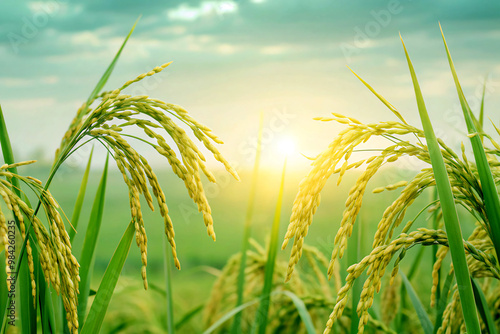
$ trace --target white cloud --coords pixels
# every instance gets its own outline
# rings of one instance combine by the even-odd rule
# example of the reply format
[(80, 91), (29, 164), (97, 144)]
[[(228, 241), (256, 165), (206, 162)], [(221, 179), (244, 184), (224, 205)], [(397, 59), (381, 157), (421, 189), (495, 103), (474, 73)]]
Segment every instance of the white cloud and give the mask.
[(56, 106), (56, 98), (27, 98), (25, 99), (8, 99), (4, 100), (4, 104), (10, 108), (5, 109), (16, 110), (23, 113), (25, 115), (29, 114), (30, 115), (38, 113), (40, 109)]
[(161, 28), (156, 30), (156, 32), (160, 34), (171, 35), (181, 35), (186, 33), (187, 32), (187, 28), (185, 26), (177, 25), (173, 25), (175, 26), (161, 27)]
[(266, 46), (260, 49), (260, 53), (266, 55), (277, 55), (285, 53), (291, 49), (287, 46), (283, 45), (275, 45), (271, 46)]
[(232, 1), (204, 1), (198, 6), (191, 6), (185, 3), (181, 4), (175, 9), (167, 10), (167, 17), (172, 20), (187, 21), (194, 21), (200, 18), (210, 16), (227, 14), (236, 12), (238, 10), (238, 6), (236, 2)]
[(217, 46), (216, 51), (221, 54), (227, 54), (225, 55), (233, 54), (237, 51), (237, 47), (231, 44), (221, 44)]
[(4, 78), (0, 78), (0, 84), (1, 86), (14, 87), (19, 87), (29, 85), (32, 83), (31, 80), (21, 78), (11, 77), (2, 77)]
[(85, 45), (98, 47), (102, 45), (102, 41), (96, 33), (89, 31), (82, 31), (84, 32), (75, 33), (71, 35), (70, 39), (73, 45)]

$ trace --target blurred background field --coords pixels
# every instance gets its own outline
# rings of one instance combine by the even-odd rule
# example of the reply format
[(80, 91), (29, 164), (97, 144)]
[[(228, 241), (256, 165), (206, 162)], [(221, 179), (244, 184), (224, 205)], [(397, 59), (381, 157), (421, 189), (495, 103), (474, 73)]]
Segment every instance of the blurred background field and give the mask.
[[(207, 193), (212, 207), (217, 241), (213, 242), (206, 232), (201, 215), (185, 192), (183, 183), (168, 169), (161, 169), (157, 175), (166, 192), (167, 201), (176, 233), (177, 248), (182, 267), (181, 271), (173, 271), (173, 292), (175, 307), (175, 320), (179, 321), (184, 314), (202, 305), (208, 300), (212, 286), (218, 274), (230, 256), (240, 251), (243, 228), (251, 176), (248, 171), (240, 171), (241, 182), (232, 180), (224, 186), (207, 187)], [(126, 323), (128, 330), (138, 330), (143, 325), (146, 333), (156, 328), (163, 330), (167, 324), (162, 320), (165, 310), (164, 300), (165, 280), (163, 257), (163, 221), (159, 213), (145, 208), (143, 212), (148, 236), (148, 277), (151, 289), (143, 291), (140, 273), (140, 253), (134, 242), (106, 317), (104, 332), (113, 332), (113, 325)], [(108, 179), (106, 201), (103, 222), (96, 249), (96, 267), (91, 288), (96, 290), (106, 267), (130, 219), (127, 190), (116, 168), (111, 168)], [(335, 235), (339, 225), (348, 191), (359, 175), (359, 170), (346, 174), (340, 186), (336, 186), (336, 176), (329, 181), (322, 195), (322, 201), (305, 242), (316, 247), (329, 258)], [(414, 175), (415, 171), (396, 168), (386, 168), (369, 183), (361, 213), (363, 230), (361, 251), (364, 256), (370, 248), (377, 224), (385, 209), (398, 195), (399, 190), (371, 194), (372, 189), (406, 179)], [(279, 171), (264, 169), (260, 171), (252, 230), (252, 235), (261, 245), (268, 241), (279, 185)], [(66, 167), (62, 172), (62, 177), (53, 183), (51, 191), (63, 208), (73, 208), (83, 169)], [(299, 182), (307, 172), (307, 168), (287, 172), (284, 203), (281, 218), (280, 241), (284, 235)], [(100, 168), (95, 168), (91, 173), (79, 229), (84, 228), (88, 221), (92, 198), (100, 178)], [(425, 262), (419, 267), (418, 279), (414, 281), (416, 289), (429, 286), (431, 265)], [(420, 197), (408, 210), (404, 223), (413, 218), (428, 202), (433, 194)], [(23, 167), (22, 173), (42, 178), (48, 173), (48, 166), (43, 164)], [(198, 313), (179, 330), (185, 333), (201, 331), (201, 313)], [(407, 259), (402, 264), (403, 271), (409, 268), (418, 251), (418, 247), (408, 252)], [(468, 235), (473, 225), (469, 217), (462, 212), (464, 234)], [(77, 259), (81, 252), (83, 236), (77, 234), (74, 247)], [(423, 214), (417, 221), (416, 226), (429, 226), (428, 214)], [(430, 291), (422, 290), (420, 296), (424, 305), (428, 305)], [(278, 253), (279, 259), (288, 261), (289, 248)], [(340, 262), (345, 276), (346, 260), (346, 255)], [(66, 209), (65, 214), (71, 218), (71, 210)], [(381, 296), (377, 295), (375, 303), (379, 302)], [(140, 327), (130, 327), (133, 322)]]

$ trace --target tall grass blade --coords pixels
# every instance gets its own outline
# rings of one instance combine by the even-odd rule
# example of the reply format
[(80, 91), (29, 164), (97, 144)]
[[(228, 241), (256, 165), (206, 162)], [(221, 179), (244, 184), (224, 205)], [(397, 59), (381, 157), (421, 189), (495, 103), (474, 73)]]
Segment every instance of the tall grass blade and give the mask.
[(75, 204), (71, 220), (72, 227), (69, 231), (69, 235), (71, 243), (73, 242), (76, 232), (81, 212), (86, 191), (88, 180), (93, 152), (94, 148), (92, 148), (89, 158), (82, 180), (80, 187)]
[[(360, 256), (361, 236), (361, 230), (360, 226), (361, 222), (360, 215), (358, 215), (358, 222), (354, 224), (352, 234), (355, 238), (348, 243), (347, 258), (348, 263), (348, 267), (352, 265), (357, 263)], [(353, 285), (352, 294), (352, 302), (351, 306), (352, 310), (356, 310), (360, 297), (363, 285), (363, 281), (361, 276), (355, 280)], [(350, 333), (356, 333), (358, 329), (359, 319), (357, 312), (352, 312), (350, 317), (351, 321)]]
[(440, 201), (452, 259), (455, 271), (462, 309), (468, 333), (473, 334), (480, 334), (480, 328), (470, 278), (469, 272), (464, 250), (462, 232), (460, 226), (450, 183), (442, 155), (429, 117), (426, 109), (424, 101), (413, 66), (403, 41), (401, 38), (412, 79), (416, 97), (418, 108), (426, 139), (439, 197)]
[(435, 325), (434, 327), (433, 334), (436, 334), (439, 329), (441, 326), (442, 322), (442, 318), (447, 305), (447, 301), (450, 288), (453, 281), (454, 276), (453, 272), (450, 272), (447, 276), (445, 282), (441, 291), (441, 297), (438, 301), (437, 305), (437, 309)]
[[(434, 244), (436, 245), (432, 245), (431, 251), (432, 253), (432, 261), (430, 270), (432, 270), (436, 261), (437, 261), (437, 257), (438, 245)], [(432, 218), (432, 229), (437, 230), (439, 226), (439, 224), (438, 212), (436, 209), (433, 213)], [(441, 290), (438, 288), (436, 292), (436, 305), (439, 305), (439, 303), (441, 295)], [(432, 201), (438, 200), (438, 195), (436, 186), (435, 188), (434, 186), (433, 196)], [(437, 272), (438, 283), (438, 287), (440, 286), (441, 282), (441, 267)]]
[(495, 322), (494, 322), (485, 296), (481, 288), (477, 282), (473, 277), (472, 279), (472, 284), (476, 300), (479, 313), (480, 314), (484, 324), (486, 325), (487, 331), (490, 334), (497, 334), (498, 332), (496, 328)]
[(179, 330), (180, 329), (186, 324), (195, 316), (202, 311), (205, 305), (203, 304), (196, 307), (189, 311), (185, 314), (183, 316), (180, 320), (175, 323), (175, 330)]
[(405, 124), (408, 124), (401, 114), (398, 112), (396, 108), (381, 95), (377, 92), (364, 80), (356, 73), (350, 68), (348, 66), (348, 68), (365, 86), (385, 105), (391, 110), (391, 112)]
[(316, 330), (313, 323), (310, 315), (304, 303), (298, 296), (293, 293), (289, 291), (282, 291), (282, 295), (283, 294), (287, 296), (291, 299), (299, 314), (308, 334), (315, 334)]
[(481, 184), (485, 206), (485, 210), (487, 215), (491, 238), (498, 258), (500, 258), (500, 201), (493, 177), (480, 136), (476, 127), (471, 117), (472, 113), (463, 93), (443, 32), (440, 26), (442, 36), (450, 67), (455, 83), (470, 139)]
[[(251, 233), (251, 224), (253, 216), (256, 193), (261, 152), (261, 148), (263, 125), (263, 114), (261, 111), (260, 118), (257, 145), (255, 160), (252, 176), (251, 185), (247, 209), (244, 228), (243, 239), (241, 249), (241, 258), (237, 284), (237, 298), (236, 307), (240, 306), (243, 302), (243, 297), (247, 251), (249, 247), (249, 241)], [(241, 332), (241, 313), (237, 313), (234, 318), (231, 333), (236, 334)]]
[(106, 311), (112, 296), (124, 264), (129, 252), (135, 231), (133, 221), (131, 221), (121, 239), (119, 244), (114, 253), (109, 263), (94, 300), (86, 320), (80, 333), (81, 334), (92, 334), (99, 333)]
[[(98, 95), (102, 90), (114, 69), (115, 66), (121, 54), (121, 53), (133, 32), (141, 16), (139, 16), (132, 27), (112, 61), (100, 79), (94, 89), (91, 93), (87, 101), (87, 109), (90, 104)], [(82, 113), (82, 117), (83, 115), (85, 113)]]
[(202, 333), (205, 334), (209, 334), (213, 332), (222, 325), (222, 324), (230, 319), (238, 313), (242, 312), (245, 309), (256, 304), (264, 298), (263, 296), (243, 304), (233, 309), (224, 315), (220, 318), (207, 329)]
[(172, 265), (170, 256), (170, 247), (167, 243), (167, 238), (165, 234), (163, 237), (164, 260), (166, 292), (165, 297), (166, 301), (167, 325), (167, 329), (169, 334), (174, 334), (175, 329), (174, 320), (174, 308), (172, 290), (172, 276), (171, 269)]
[(270, 296), (273, 285), (273, 278), (277, 252), (278, 247), (279, 229), (283, 196), (286, 167), (286, 158), (285, 158), (277, 202), (276, 206), (274, 219), (272, 227), (267, 259), (265, 267), (264, 284), (262, 292), (263, 299), (262, 300), (257, 311), (256, 320), (256, 325), (259, 326), (258, 334), (265, 334), (268, 320), (268, 314), (270, 303)]
[[(12, 149), (11, 144), (6, 125), (1, 106), (0, 107), (0, 142), (2, 150), (3, 157), (5, 164), (12, 164), (15, 162), (14, 155)], [(14, 186), (14, 190), (18, 196), (21, 196), (19, 189), (19, 181), (17, 178), (13, 178), (11, 181)], [(8, 169), (12, 174), (17, 174), (17, 168), (16, 167)]]
[(485, 96), (486, 90), (487, 78), (485, 78), (485, 82), (484, 80), (482, 95), (480, 109), (479, 117), (478, 121), (481, 128), (481, 131), (484, 125), (484, 106)]
[(108, 168), (109, 155), (108, 154), (101, 179), (97, 191), (92, 208), (90, 217), (86, 232), (80, 260), (80, 276), (81, 280), (80, 285), (80, 292), (78, 298), (78, 306), (79, 322), (80, 324), (84, 323), (90, 288), (90, 283), (93, 271), (94, 254), (101, 225), (104, 208)]
[(410, 298), (417, 314), (425, 334), (433, 334), (433, 326), (426, 311), (425, 310), (412, 285), (404, 273), (400, 271), (400, 275)]
[[(19, 291), (20, 304), (20, 313), (21, 327), (25, 333), (36, 333), (37, 329), (36, 318), (36, 311), (33, 304), (33, 298), (31, 294), (32, 289), (29, 277), (29, 272), (27, 258), (17, 258), (20, 263), (17, 282)], [(3, 157), (6, 164), (11, 164), (15, 162), (14, 156), (11, 144), (2, 110), (0, 105), (0, 145), (1, 143)], [(13, 191), (21, 198), (20, 185), (17, 178), (13, 178), (11, 181), (13, 185)], [(10, 168), (9, 171), (17, 175), (17, 168)], [(19, 228), (19, 222), (15, 218), (17, 227)], [(36, 249), (32, 249), (35, 256), (36, 254)]]

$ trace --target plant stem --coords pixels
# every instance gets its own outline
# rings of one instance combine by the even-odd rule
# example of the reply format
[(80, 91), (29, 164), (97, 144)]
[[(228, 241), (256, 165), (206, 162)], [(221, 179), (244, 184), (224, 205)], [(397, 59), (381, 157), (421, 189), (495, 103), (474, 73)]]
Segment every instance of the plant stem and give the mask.
[[(249, 246), (249, 241), (251, 233), (251, 222), (252, 222), (258, 177), (259, 165), (260, 165), (261, 147), (263, 124), (263, 113), (261, 113), (260, 118), (259, 131), (258, 136), (256, 153), (252, 177), (249, 197), (244, 228), (243, 238), (241, 250), (241, 257), (237, 285), (237, 300), (236, 307), (242, 305), (243, 301), (243, 295), (245, 279), (245, 273), (247, 253)], [(241, 332), (241, 311), (235, 315), (231, 332), (236, 334)]]
[(259, 334), (265, 334), (268, 320), (268, 314), (270, 303), (270, 299), (273, 283), (273, 277), (275, 265), (278, 246), (279, 229), (283, 196), (286, 166), (287, 162), (287, 158), (285, 158), (282, 174), (278, 198), (276, 206), (274, 219), (271, 231), (270, 241), (268, 251), (268, 256), (265, 267), (264, 287), (262, 293), (263, 298), (257, 311), (256, 320), (256, 325), (259, 326)]

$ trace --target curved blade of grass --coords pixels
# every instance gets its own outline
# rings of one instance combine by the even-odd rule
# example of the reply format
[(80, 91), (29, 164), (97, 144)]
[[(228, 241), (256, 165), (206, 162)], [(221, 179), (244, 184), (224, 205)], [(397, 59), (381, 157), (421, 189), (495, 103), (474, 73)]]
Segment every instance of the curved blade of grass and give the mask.
[(167, 329), (169, 334), (174, 334), (175, 329), (174, 316), (174, 307), (172, 291), (172, 280), (171, 267), (172, 265), (170, 256), (170, 247), (167, 243), (167, 239), (166, 235), (163, 235), (163, 247), (165, 278), (166, 293), (165, 296), (166, 303), (167, 325)]
[(196, 307), (189, 311), (185, 314), (183, 316), (179, 321), (175, 323), (175, 329), (178, 330), (187, 323), (196, 315), (202, 311), (205, 305), (203, 304)]
[(468, 333), (473, 334), (480, 334), (480, 329), (469, 272), (464, 250), (462, 233), (455, 205), (450, 183), (443, 158), (429, 117), (413, 66), (403, 41), (401, 37), (412, 80), (416, 97), (418, 108), (426, 139), (439, 197), (441, 204), (451, 255), (457, 281), (458, 290), (460, 295), (461, 304)]
[(500, 201), (499, 197), (492, 174), (480, 136), (478, 135), (478, 131), (471, 117), (472, 113), (463, 93), (443, 32), (440, 25), (441, 32), (449, 63), (456, 87), (466, 123), (475, 159), (483, 193), (483, 197), (485, 205), (485, 210), (487, 215), (491, 238), (498, 258), (500, 258)]
[(408, 125), (408, 124), (403, 117), (391, 103), (386, 100), (383, 96), (378, 93), (364, 80), (356, 73), (349, 67), (347, 65), (347, 67), (364, 85), (385, 105), (391, 110), (396, 117), (400, 119), (403, 123)]
[(433, 334), (433, 326), (426, 311), (425, 310), (412, 285), (404, 273), (400, 271), (400, 275), (410, 298), (417, 314), (425, 334)]
[(202, 333), (205, 334), (209, 334), (213, 332), (222, 325), (222, 324), (230, 319), (236, 314), (251, 306), (256, 304), (264, 298), (260, 297), (258, 298), (243, 304), (233, 309), (224, 315), (220, 318), (207, 329)]
[(486, 87), (487, 78), (485, 78), (485, 82), (484, 80), (482, 95), (480, 108), (479, 119), (478, 121), (481, 128), (481, 131), (484, 125), (484, 103), (485, 99)]
[[(430, 270), (431, 269), (432, 270), (434, 265), (437, 260), (437, 256), (438, 246), (437, 244), (433, 244), (431, 249), (432, 255), (432, 261)], [(432, 229), (437, 230), (439, 226), (438, 211), (434, 210), (432, 217)], [(434, 201), (438, 200), (438, 196), (437, 189), (435, 186), (434, 188), (432, 200)], [(436, 300), (437, 304), (439, 304), (441, 293), (440, 289), (438, 288), (436, 292)], [(441, 283), (441, 268), (437, 271), (438, 287), (439, 287)]]
[(273, 277), (276, 260), (277, 251), (278, 247), (279, 229), (283, 196), (286, 166), (287, 160), (285, 158), (277, 202), (276, 206), (274, 219), (272, 227), (267, 260), (265, 265), (264, 284), (262, 292), (263, 299), (261, 301), (256, 316), (255, 325), (259, 326), (258, 330), (259, 334), (265, 334), (268, 320), (268, 314), (270, 302), (270, 296), (273, 285)]
[(71, 220), (72, 227), (69, 232), (70, 242), (72, 243), (76, 234), (76, 232), (81, 212), (86, 191), (88, 180), (93, 152), (94, 148), (92, 147), (87, 165), (82, 180), (80, 187), (75, 204)]
[[(260, 118), (259, 129), (257, 143), (256, 153), (253, 171), (250, 191), (244, 228), (243, 239), (241, 249), (241, 257), (237, 285), (237, 298), (236, 307), (240, 306), (243, 302), (243, 297), (247, 251), (249, 247), (249, 241), (251, 233), (251, 224), (253, 216), (256, 191), (260, 161), (263, 124), (263, 114), (261, 111)], [(237, 313), (234, 318), (231, 333), (236, 334), (241, 332), (241, 313)]]
[(133, 221), (131, 221), (121, 239), (119, 244), (114, 253), (109, 263), (97, 292), (86, 320), (80, 333), (81, 334), (90, 334), (99, 333), (106, 311), (112, 296), (124, 264), (129, 252), (135, 231)]
[(104, 207), (108, 169), (109, 154), (106, 161), (101, 179), (97, 191), (92, 208), (90, 217), (86, 232), (80, 260), (80, 292), (78, 298), (78, 309), (79, 323), (82, 324), (85, 318), (90, 288), (90, 283), (93, 271), (94, 254), (101, 225)]
[[(18, 282), (18, 288), (20, 291), (20, 311), (21, 327), (25, 333), (37, 333), (36, 314), (34, 307), (31, 293), (32, 289), (28, 273), (28, 267), (27, 258), (21, 258), (17, 261), (21, 261), (18, 274), (19, 278)], [(11, 144), (2, 110), (0, 105), (0, 145), (1, 143), (3, 157), (6, 164), (11, 164), (15, 162), (14, 156)], [(13, 190), (17, 196), (21, 197), (19, 180), (16, 178), (12, 178)], [(9, 171), (17, 175), (17, 168), (10, 168)], [(15, 218), (16, 224), (19, 229), (19, 222)], [(36, 254), (36, 249), (32, 251)]]
[(304, 324), (308, 334), (314, 334), (317, 332), (315, 328), (310, 315), (304, 303), (298, 296), (293, 293), (289, 291), (282, 291), (281, 293), (287, 296), (291, 299), (295, 306)]
[(481, 288), (477, 282), (473, 277), (472, 280), (472, 284), (475, 296), (477, 303), (478, 310), (480, 314), (483, 321), (487, 328), (487, 332), (490, 334), (498, 334), (496, 327), (495, 322), (494, 322), (485, 296)]
[(248, 302), (241, 305), (231, 310), (220, 318), (206, 330), (202, 334), (209, 334), (213, 332), (221, 326), (225, 322), (232, 318), (236, 314), (251, 306), (256, 304), (261, 301), (265, 298), (270, 298), (270, 296), (280, 294), (288, 296), (292, 301), (306, 327), (308, 334), (312, 334), (316, 333), (312, 320), (309, 314), (305, 305), (299, 297), (292, 293), (288, 291), (274, 291), (269, 295), (265, 296), (263, 295), (260, 297)]
[[(139, 16), (132, 27), (115, 56), (113, 60), (108, 67), (98, 82), (94, 89), (91, 93), (87, 101), (87, 109), (90, 104), (98, 95), (102, 90), (104, 86), (109, 78), (121, 54), (121, 53), (133, 32), (141, 16)], [(82, 116), (86, 113), (82, 112)]]
[[(15, 161), (12, 149), (11, 144), (6, 125), (2, 110), (0, 105), (0, 142), (3, 156), (5, 164), (13, 164)], [(14, 192), (21, 198), (19, 187), (19, 181), (17, 178), (13, 178), (11, 182), (14, 186)], [(12, 173), (17, 174), (17, 169), (15, 166), (14, 168), (7, 169)]]
[(441, 297), (438, 301), (437, 306), (436, 304), (437, 310), (436, 319), (434, 327), (433, 334), (436, 334), (440, 327), (441, 327), (442, 321), (442, 317), (446, 308), (447, 304), (447, 301), (450, 288), (453, 281), (454, 276), (453, 272), (450, 272), (447, 276), (445, 282), (441, 291)]
[[(348, 249), (347, 256), (348, 267), (352, 265), (357, 263), (360, 256), (361, 236), (361, 230), (360, 226), (361, 220), (359, 214), (357, 220), (357, 223), (354, 224), (352, 234), (355, 237), (347, 244)], [(353, 310), (356, 310), (357, 305), (359, 301), (363, 285), (364, 277), (359, 277), (353, 282), (352, 295), (352, 301), (351, 306)], [(356, 333), (358, 329), (359, 319), (357, 312), (352, 312), (350, 317), (351, 321), (350, 333)]]

